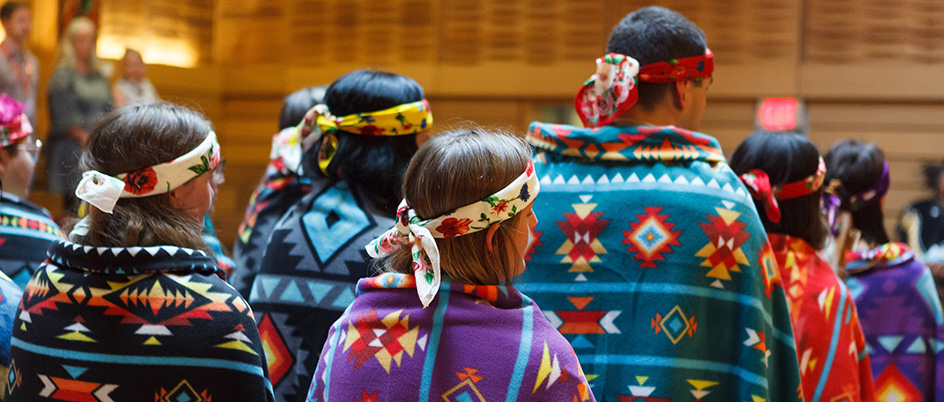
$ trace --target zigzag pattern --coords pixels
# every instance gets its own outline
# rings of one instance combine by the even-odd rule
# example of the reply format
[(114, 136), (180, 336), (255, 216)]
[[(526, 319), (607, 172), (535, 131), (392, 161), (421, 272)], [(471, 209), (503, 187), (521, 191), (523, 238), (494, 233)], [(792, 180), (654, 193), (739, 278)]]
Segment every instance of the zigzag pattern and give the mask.
[(582, 185), (621, 183), (659, 183), (675, 185), (710, 188), (716, 189), (751, 200), (749, 193), (740, 185), (734, 185), (727, 183), (721, 184), (716, 179), (712, 179), (706, 183), (701, 177), (696, 177), (689, 179), (683, 176), (679, 176), (674, 179), (667, 174), (663, 174), (657, 178), (652, 174), (647, 174), (641, 178), (633, 172), (629, 177), (624, 178), (622, 174), (618, 173), (611, 176), (603, 175), (598, 178), (588, 175), (582, 179), (575, 175), (566, 178), (560, 174), (552, 178), (549, 174), (544, 176), (539, 180), (542, 185)]

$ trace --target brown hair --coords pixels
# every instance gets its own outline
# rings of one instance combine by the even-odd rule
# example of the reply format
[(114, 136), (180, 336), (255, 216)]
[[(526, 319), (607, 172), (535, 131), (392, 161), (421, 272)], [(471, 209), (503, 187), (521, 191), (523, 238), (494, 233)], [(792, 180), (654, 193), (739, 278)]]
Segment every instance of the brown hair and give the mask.
[[(432, 138), (421, 146), (408, 166), (404, 177), (402, 191), (407, 202), (421, 219), (431, 219), (483, 199), (501, 190), (524, 172), (529, 158), (529, 148), (522, 138), (502, 133), (494, 133), (479, 129), (463, 129), (440, 134)], [(435, 239), (439, 250), (441, 271), (457, 282), (472, 285), (498, 285), (503, 281), (511, 285), (515, 258), (519, 259), (525, 250), (517, 250), (513, 242), (514, 230), (519, 220), (528, 218), (519, 213), (512, 218), (502, 222), (493, 237), (494, 253), (487, 251), (486, 230), (451, 238)], [(413, 274), (410, 246), (404, 245), (394, 253), (377, 262), (387, 271)]]
[[(205, 140), (211, 128), (210, 124), (201, 114), (184, 107), (162, 102), (149, 104), (134, 104), (116, 110), (105, 117), (90, 133), (88, 143), (79, 163), (82, 171), (95, 170), (113, 176), (170, 161), (192, 150)], [(201, 237), (202, 223), (173, 208), (168, 193), (148, 197), (119, 199), (112, 214), (107, 214), (95, 208), (89, 208), (89, 232), (84, 235), (71, 235), (71, 241), (89, 246), (120, 247), (170, 245), (205, 250), (209, 250)]]

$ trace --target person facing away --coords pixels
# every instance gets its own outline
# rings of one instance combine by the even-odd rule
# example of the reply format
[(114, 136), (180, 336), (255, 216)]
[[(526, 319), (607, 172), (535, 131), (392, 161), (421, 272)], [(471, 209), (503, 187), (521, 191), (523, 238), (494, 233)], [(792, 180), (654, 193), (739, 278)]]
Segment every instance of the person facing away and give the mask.
[(50, 191), (63, 196), (63, 208), (66, 215), (75, 215), (78, 205), (74, 192), (81, 174), (78, 168), (79, 156), (88, 139), (89, 132), (112, 107), (111, 86), (101, 70), (99, 60), (96, 54), (96, 28), (93, 22), (85, 17), (76, 17), (69, 23), (58, 46), (57, 65), (51, 77), (47, 91), (51, 128), (48, 136), (47, 155), (47, 184)]
[(605, 56), (597, 60), (597, 72), (577, 94), (577, 112), (587, 128), (537, 122), (531, 124), (527, 140), (536, 148), (535, 163), (545, 194), (533, 207), (542, 220), (535, 230), (535, 246), (519, 289), (531, 296), (574, 347), (597, 397), (603, 401), (643, 398), (797, 401), (800, 382), (793, 332), (775, 259), (748, 192), (728, 166), (716, 138), (692, 130), (699, 129), (714, 66), (703, 32), (683, 16), (666, 8), (644, 7), (629, 14), (613, 29)]
[(297, 128), (297, 145), (306, 149), (302, 157), (304, 172), (312, 181), (310, 192), (288, 209), (271, 230), (249, 297), (259, 323), (259, 331), (267, 347), (271, 378), (278, 401), (303, 401), (331, 325), (355, 298), (357, 280), (368, 275), (370, 260), (363, 246), (393, 225), (397, 204), (402, 197), (400, 190), (403, 172), (417, 148), (416, 136), (432, 126), (433, 118), (422, 87), (411, 78), (383, 71), (359, 70), (340, 77), (327, 88), (323, 103), (311, 108)]
[(200, 236), (203, 220), (212, 200), (210, 173), (220, 161), (220, 149), (208, 120), (190, 109), (166, 103), (128, 105), (108, 115), (92, 130), (80, 164), (84, 172), (75, 195), (90, 204), (88, 216), (76, 224), (68, 239), (51, 245), (47, 261), (38, 269), (24, 291), (16, 317), (9, 374), (6, 378), (7, 401), (66, 400), (108, 400), (123, 401), (168, 400), (273, 401), (265, 360), (266, 356), (248, 305), (226, 281)]
[(730, 165), (749, 189), (774, 251), (785, 291), (796, 341), (805, 401), (875, 401), (871, 368), (864, 337), (852, 294), (826, 261), (819, 256), (828, 236), (827, 227), (820, 213), (820, 203), (827, 166), (816, 148), (803, 134), (759, 132), (747, 138), (732, 154)]
[(323, 102), (326, 86), (305, 87), (285, 97), (279, 117), (279, 133), (273, 136), (269, 163), (261, 182), (251, 196), (237, 234), (233, 252), (235, 263), (238, 268), (230, 279), (230, 283), (245, 297), (248, 298), (268, 237), (277, 221), (287, 210), (311, 190), (311, 178), (301, 173), (301, 158), (303, 151), (298, 142), (297, 127), (309, 110), (316, 105)]
[(25, 106), (6, 94), (1, 94), (0, 99), (0, 179), (0, 271), (7, 277), (12, 278), (20, 288), (24, 288), (34, 272), (46, 258), (46, 251), (52, 243), (63, 238), (60, 228), (45, 209), (27, 201), (38, 156), (42, 143), (35, 138), (32, 127), (25, 113)]
[(308, 402), (344, 400), (422, 401), (434, 399), (448, 401), (595, 401), (572, 348), (548, 320), (535, 303), (511, 285), (525, 269), (524, 256), (529, 244), (529, 228), (538, 223), (531, 206), (541, 189), (524, 139), (474, 128), (438, 134), (423, 145), (412, 159), (403, 179), (403, 196), (394, 227), (366, 246), (382, 274), (358, 281), (358, 297), (331, 328), (308, 394)]
[(116, 82), (113, 88), (113, 98), (116, 107), (137, 103), (144, 103), (155, 102), (160, 100), (156, 90), (150, 80), (145, 76), (147, 67), (143, 60), (141, 53), (134, 49), (126, 48), (125, 54), (122, 58), (122, 76)]
[[(22, 294), (22, 289), (9, 278), (8, 272), (24, 273), (27, 278), (43, 260), (50, 241), (62, 238), (58, 228), (51, 220), (45, 210), (26, 201), (34, 168), (38, 142), (33, 135), (33, 130), (25, 111), (25, 106), (3, 93), (0, 97), (0, 374), (6, 379), (10, 368), (10, 341), (17, 305)], [(0, 400), (6, 395), (6, 387), (0, 387)]]
[(37, 88), (39, 76), (39, 64), (35, 55), (26, 48), (32, 24), (32, 15), (28, 4), (20, 1), (9, 1), (0, 6), (0, 23), (3, 27), (6, 37), (0, 44), (0, 52), (3, 56), (0, 60), (0, 93), (4, 93), (24, 104), (24, 112), (32, 124), (36, 124), (36, 110)]
[(848, 274), (846, 283), (855, 300), (870, 357), (877, 399), (881, 401), (896, 400), (938, 401), (944, 398), (944, 315), (931, 272), (926, 265), (915, 259), (914, 253), (906, 244), (890, 242), (885, 228), (882, 206), (890, 184), (889, 165), (880, 149), (873, 144), (854, 140), (842, 140), (833, 145), (825, 155), (828, 188), (822, 202), (837, 252), (841, 253), (839, 260)]

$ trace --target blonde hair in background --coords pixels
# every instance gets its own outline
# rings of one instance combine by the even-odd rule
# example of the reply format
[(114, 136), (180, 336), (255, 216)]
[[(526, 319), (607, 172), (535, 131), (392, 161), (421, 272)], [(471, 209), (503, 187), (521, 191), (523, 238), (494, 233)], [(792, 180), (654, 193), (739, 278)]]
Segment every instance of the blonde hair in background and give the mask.
[[(530, 150), (524, 139), (510, 134), (489, 131), (479, 128), (454, 130), (436, 135), (421, 146), (407, 168), (402, 185), (404, 197), (420, 218), (429, 219), (440, 216), (450, 211), (486, 198), (505, 187), (523, 173), (529, 160)], [(435, 239), (439, 250), (442, 272), (456, 282), (472, 285), (497, 285), (503, 282), (511, 286), (514, 270), (525, 250), (518, 250), (513, 241), (519, 220), (528, 218), (520, 213), (502, 223), (493, 236), (494, 253), (487, 251), (486, 230), (450, 238)], [(382, 271), (413, 274), (411, 250), (408, 244), (388, 256), (375, 261)]]
[[(77, 64), (77, 59), (73, 43), (74, 37), (81, 32), (90, 32), (97, 37), (97, 27), (91, 19), (84, 17), (76, 17), (69, 23), (62, 36), (57, 47), (57, 53), (56, 55), (57, 65), (63, 65), (75, 68)], [(89, 57), (89, 66), (92, 71), (101, 71), (101, 66), (100, 61), (96, 53), (96, 47), (94, 39), (93, 44), (92, 51)]]

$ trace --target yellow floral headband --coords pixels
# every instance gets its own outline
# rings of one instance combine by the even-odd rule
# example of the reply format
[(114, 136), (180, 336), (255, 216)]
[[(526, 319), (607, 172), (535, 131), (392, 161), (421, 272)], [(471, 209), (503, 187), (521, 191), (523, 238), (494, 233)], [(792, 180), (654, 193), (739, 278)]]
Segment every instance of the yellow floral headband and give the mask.
[(301, 144), (303, 149), (309, 149), (317, 140), (322, 139), (322, 145), (318, 160), (319, 169), (326, 173), (327, 168), (337, 150), (338, 142), (335, 133), (339, 130), (362, 135), (379, 136), (395, 136), (416, 134), (429, 129), (434, 121), (427, 99), (400, 105), (390, 108), (372, 112), (359, 113), (338, 117), (331, 114), (326, 105), (321, 104), (311, 108), (297, 128), (295, 137), (287, 142), (291, 144)]

